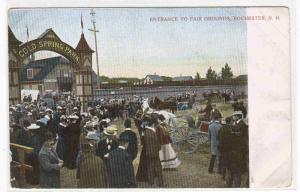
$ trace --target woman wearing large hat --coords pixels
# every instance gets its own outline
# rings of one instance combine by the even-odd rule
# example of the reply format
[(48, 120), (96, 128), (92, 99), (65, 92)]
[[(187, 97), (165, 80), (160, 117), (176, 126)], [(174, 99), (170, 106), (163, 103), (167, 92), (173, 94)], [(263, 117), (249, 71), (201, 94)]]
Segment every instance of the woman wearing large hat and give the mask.
[(78, 122), (77, 121), (79, 117), (76, 115), (72, 115), (67, 118), (71, 121), (70, 122), (66, 128), (64, 130), (64, 136), (65, 150), (64, 154), (65, 166), (70, 169), (72, 169), (76, 168), (76, 159), (79, 149), (79, 144), (80, 130), (80, 126)]
[(26, 174), (27, 182), (33, 185), (35, 185), (39, 184), (39, 176), (40, 172), (39, 167), (38, 155), (42, 146), (42, 139), (40, 135), (40, 126), (39, 126), (36, 124), (32, 124), (26, 128), (30, 131), (30, 139), (29, 137), (30, 146), (28, 146), (33, 148), (33, 152), (27, 155), (26, 162), (33, 167), (33, 170), (31, 171), (27, 171)]
[(56, 151), (60, 159), (64, 159), (65, 147), (65, 128), (66, 130), (68, 125), (67, 118), (65, 115), (61, 115), (60, 118), (57, 133), (58, 139), (56, 149)]
[(162, 167), (160, 162), (159, 153), (159, 152), (161, 148), (159, 140), (156, 133), (155, 121), (154, 117), (150, 115), (143, 117), (143, 121), (142, 124), (144, 124), (144, 130), (142, 134), (143, 136), (143, 146), (142, 151), (140, 157), (140, 161), (138, 169), (136, 176), (137, 181), (142, 182), (148, 182), (148, 184), (153, 185), (155, 177), (159, 178), (158, 179), (158, 184), (161, 188), (163, 186)]

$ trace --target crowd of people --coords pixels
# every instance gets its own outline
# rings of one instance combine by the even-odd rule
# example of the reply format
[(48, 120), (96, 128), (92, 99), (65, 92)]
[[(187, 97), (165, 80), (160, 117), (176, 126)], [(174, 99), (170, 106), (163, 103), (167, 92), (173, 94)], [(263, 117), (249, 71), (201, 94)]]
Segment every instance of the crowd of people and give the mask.
[[(142, 114), (136, 112), (132, 119), (125, 110), (120, 116), (115, 116), (108, 106), (116, 106), (119, 102), (110, 103), (106, 100), (97, 101), (96, 106), (88, 108), (86, 113), (80, 112), (81, 104), (74, 98), (64, 98), (56, 99), (56, 105), (50, 108), (45, 101), (24, 102), (10, 107), (10, 138), (11, 142), (24, 146), (33, 148), (33, 153), (25, 154), (25, 163), (32, 166), (33, 170), (26, 171), (26, 182), (32, 185), (40, 185), (41, 188), (60, 188), (60, 170), (63, 166), (68, 169), (76, 169), (77, 186), (81, 188), (94, 187), (109, 187), (113, 188), (136, 187), (136, 181), (142, 181), (147, 182), (151, 185), (154, 185), (154, 178), (158, 177), (157, 186), (163, 186), (162, 173), (162, 168), (175, 168), (179, 166), (180, 162), (171, 146), (171, 140), (169, 134), (166, 130), (166, 126), (162, 115), (155, 116)], [(138, 143), (142, 143), (142, 149), (138, 173), (136, 178), (133, 170), (133, 166), (132, 162), (136, 159), (138, 151)], [(116, 118), (124, 121), (123, 127), (124, 131), (117, 135), (121, 127), (117, 127), (111, 122)], [(139, 138), (136, 134), (130, 127), (133, 121), (139, 130)], [(18, 161), (18, 151), (12, 147), (12, 159)], [(14, 171), (11, 176), (18, 178), (18, 171)], [(125, 104), (121, 99), (121, 104)], [(140, 108), (136, 110), (142, 112)], [(157, 169), (153, 169), (153, 164)], [(138, 104), (139, 100), (134, 103)]]
[[(165, 186), (162, 175), (163, 169), (171, 169), (176, 168), (182, 164), (172, 146), (172, 142), (169, 129), (166, 123), (164, 115), (157, 113), (149, 113), (141, 108), (141, 99), (129, 102), (123, 99), (106, 99), (98, 100), (88, 107), (87, 112), (81, 112), (81, 102), (73, 96), (59, 97), (55, 99), (55, 105), (50, 106), (44, 100), (34, 101), (25, 100), (21, 103), (10, 107), (10, 142), (33, 148), (33, 152), (25, 155), (25, 163), (32, 166), (33, 170), (26, 170), (26, 182), (32, 185), (38, 185), (42, 188), (60, 188), (60, 171), (63, 167), (71, 170), (76, 169), (77, 188), (126, 188), (137, 187), (137, 182), (147, 182), (150, 188), (156, 186), (161, 187)], [(227, 183), (230, 188), (233, 182), (238, 187), (243, 173), (247, 170), (248, 131), (247, 125), (243, 123), (244, 114), (237, 107), (232, 118), (226, 118), (226, 124), (221, 123), (222, 116), (217, 107), (209, 102), (204, 110), (199, 111), (200, 115), (199, 121), (209, 120), (209, 137), (211, 145), (212, 155), (209, 168), (209, 172), (213, 171), (215, 159), (219, 159), (219, 171), (223, 176), (227, 172), (230, 176)], [(133, 162), (137, 157), (139, 144), (142, 144), (137, 173), (134, 173)], [(18, 161), (18, 151), (12, 147), (12, 159)], [(121, 120), (123, 124), (122, 130), (113, 123), (115, 119)], [(19, 178), (19, 172), (12, 170), (12, 177)], [(138, 136), (132, 129), (132, 122), (138, 129)]]
[[(219, 110), (217, 109), (216, 104), (213, 104), (208, 100), (206, 107), (199, 111), (200, 115), (199, 117), (198, 126), (200, 126), (200, 121), (208, 121), (208, 138), (210, 142), (211, 152), (211, 157), (208, 169), (208, 173), (213, 173), (213, 171), (216, 159), (218, 159), (218, 168), (217, 172), (222, 175), (222, 177), (226, 182), (226, 187), (240, 187), (242, 182), (242, 174), (249, 174), (248, 163), (249, 165), (249, 153), (248, 134), (247, 111), (242, 101), (235, 99), (232, 107), (234, 112), (232, 116), (224, 118)], [(245, 186), (249, 186), (249, 175), (247, 175), (245, 181)]]

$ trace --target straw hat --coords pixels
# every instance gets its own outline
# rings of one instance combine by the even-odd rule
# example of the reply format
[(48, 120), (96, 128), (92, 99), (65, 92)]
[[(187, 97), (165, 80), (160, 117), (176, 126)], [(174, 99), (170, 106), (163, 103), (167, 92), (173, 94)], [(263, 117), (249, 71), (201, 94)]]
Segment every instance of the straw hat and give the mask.
[(49, 108), (48, 108), (44, 111), (47, 112), (52, 112), (50, 113), (54, 112)]
[(233, 116), (238, 115), (242, 115), (243, 117), (243, 115), (242, 111), (234, 111)]
[(99, 122), (103, 122), (110, 123), (112, 121), (108, 118), (104, 118), (106, 119), (103, 119)]
[(70, 119), (78, 119), (80, 118), (76, 115), (74, 114), (67, 117)]
[(118, 130), (115, 125), (112, 125), (108, 127), (104, 130), (104, 134), (107, 135), (117, 135), (117, 132)]
[(31, 125), (26, 128), (30, 130), (35, 130), (40, 128), (40, 126), (36, 124), (32, 123), (34, 124), (31, 124)]

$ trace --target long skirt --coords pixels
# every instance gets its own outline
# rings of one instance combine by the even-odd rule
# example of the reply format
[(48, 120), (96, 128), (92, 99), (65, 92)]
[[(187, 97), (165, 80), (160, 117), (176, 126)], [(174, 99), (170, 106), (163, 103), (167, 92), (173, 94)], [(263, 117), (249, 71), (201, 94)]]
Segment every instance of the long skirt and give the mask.
[(64, 144), (64, 138), (61, 136), (59, 136), (56, 147), (56, 151), (57, 153), (59, 158), (63, 160), (64, 160), (64, 154), (65, 152), (64, 147), (65, 149)]
[(171, 143), (163, 145), (161, 145), (161, 150), (159, 152), (160, 161), (163, 169), (167, 169), (176, 168), (181, 164), (181, 162), (178, 158), (176, 153), (171, 145)]

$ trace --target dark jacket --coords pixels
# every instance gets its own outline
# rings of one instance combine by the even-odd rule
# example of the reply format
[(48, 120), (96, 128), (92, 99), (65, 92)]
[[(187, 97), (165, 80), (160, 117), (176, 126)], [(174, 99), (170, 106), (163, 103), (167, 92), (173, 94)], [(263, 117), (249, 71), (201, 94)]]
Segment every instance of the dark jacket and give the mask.
[(57, 111), (56, 110), (53, 114), (53, 123), (54, 127), (56, 130), (57, 133), (58, 131), (58, 129), (60, 121), (61, 113)]
[(112, 143), (109, 145), (111, 146), (109, 150), (108, 147), (107, 139), (105, 138), (101, 140), (100, 140), (97, 146), (96, 153), (96, 155), (102, 158), (103, 159), (104, 159), (104, 155), (105, 155), (118, 147), (118, 141), (116, 140), (112, 140)]
[(231, 144), (231, 132), (230, 125), (226, 124), (223, 124), (221, 128), (218, 133), (219, 146), (219, 150), (221, 154), (225, 168), (226, 167), (228, 166), (228, 160), (230, 160), (230, 157), (228, 156), (229, 150), (229, 148)]
[(80, 160), (78, 169), (80, 169), (79, 176), (78, 188), (106, 188), (108, 184), (107, 183), (107, 174), (106, 167), (102, 159), (97, 156), (91, 152), (87, 153), (83, 153), (83, 154)]
[(231, 142), (228, 149), (228, 156), (230, 157), (228, 161), (228, 167), (232, 173), (242, 173), (248, 170), (248, 165), (248, 128), (246, 124), (241, 120), (236, 124), (231, 125), (231, 131), (230, 140)]
[(136, 183), (134, 173), (134, 169), (132, 163), (131, 157), (126, 151), (126, 150), (119, 148), (118, 148), (109, 153), (109, 154), (107, 158), (107, 169), (109, 185), (110, 188), (125, 188), (136, 187)]
[(126, 130), (120, 134), (120, 137), (124, 137), (123, 136), (128, 138), (129, 139), (129, 143), (127, 148), (126, 151), (131, 155), (132, 161), (137, 157), (138, 148), (137, 145), (137, 137), (135, 133), (131, 130)]
[(39, 153), (40, 173), (40, 187), (43, 188), (60, 188), (60, 168), (58, 164), (59, 163), (59, 159), (56, 152), (53, 150), (48, 149), (47, 147), (43, 146), (40, 151)]
[[(30, 133), (29, 131), (24, 129), (23, 127), (22, 129), (18, 130), (16, 134), (16, 136), (15, 143), (20, 145), (24, 145), (25, 146), (30, 147), (31, 143), (30, 145)], [(18, 153), (16, 148), (12, 148), (12, 155), (14, 160), (18, 160), (19, 156), (18, 158)], [(27, 154), (24, 155), (27, 156)]]
[[(161, 146), (159, 140), (155, 132), (147, 128), (146, 128), (144, 132), (144, 143), (142, 151), (143, 154), (144, 152), (144, 160), (146, 160), (146, 166), (147, 168), (145, 170), (148, 183), (153, 184), (154, 182), (154, 178), (158, 176), (158, 180), (159, 186), (163, 186), (162, 167), (160, 162), (159, 153)], [(144, 164), (141, 162), (140, 162), (140, 163)]]
[(17, 144), (27, 146), (27, 147), (30, 146), (30, 133), (29, 131), (24, 129), (23, 127), (22, 129), (20, 129), (16, 135), (16, 141), (15, 141)]
[(64, 164), (67, 168), (72, 169), (76, 168), (76, 159), (79, 149), (79, 143), (80, 131), (80, 127), (78, 123), (70, 123), (64, 130), (64, 134), (63, 132), (64, 138), (64, 156), (63, 154), (64, 160)]

